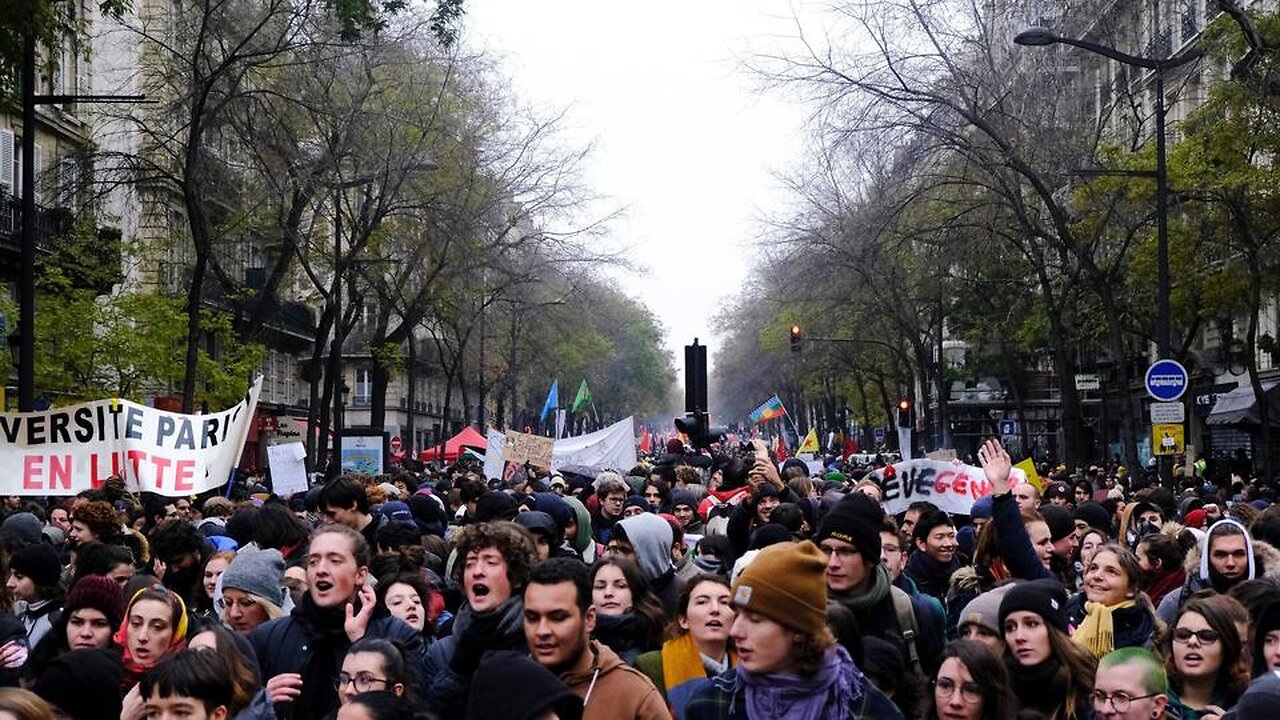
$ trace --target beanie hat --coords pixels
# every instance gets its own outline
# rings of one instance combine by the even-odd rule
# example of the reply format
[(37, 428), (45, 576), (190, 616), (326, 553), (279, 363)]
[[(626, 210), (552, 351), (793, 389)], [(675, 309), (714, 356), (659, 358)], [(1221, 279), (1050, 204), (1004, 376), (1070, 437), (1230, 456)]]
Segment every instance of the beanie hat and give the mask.
[(767, 523), (761, 525), (751, 533), (748, 550), (762, 549), (771, 545), (793, 540), (792, 534), (783, 525), (776, 523)]
[(899, 684), (907, 671), (900, 647), (896, 644), (878, 636), (868, 635), (861, 638), (863, 646), (863, 661), (859, 667), (863, 672), (876, 678), (877, 682), (886, 681)]
[(998, 636), (1003, 637), (1000, 612), (1002, 600), (1016, 584), (1010, 583), (980, 594), (964, 606), (958, 618), (956, 630), (958, 634), (966, 624), (976, 625)]
[(64, 615), (68, 617), (74, 612), (81, 609), (93, 609), (103, 613), (112, 628), (118, 627), (123, 619), (125, 607), (123, 591), (118, 583), (109, 577), (100, 575), (86, 575), (76, 582), (65, 600)]
[(1073, 514), (1074, 519), (1083, 521), (1090, 526), (1112, 533), (1112, 522), (1110, 513), (1099, 502), (1087, 501), (1078, 505)]
[(1041, 508), (1040, 511), (1050, 531), (1051, 541), (1056, 542), (1072, 534), (1075, 529), (1072, 513), (1064, 507), (1048, 505)]
[(414, 516), (410, 509), (409, 505), (403, 501), (397, 500), (392, 500), (382, 504), (381, 509), (381, 514), (388, 518), (389, 520), (410, 523), (414, 522)]
[(637, 495), (630, 495), (626, 497), (623, 506), (623, 514), (629, 507), (637, 507), (646, 512), (650, 511), (651, 507), (646, 499)]
[(1048, 624), (1065, 633), (1069, 625), (1066, 612), (1067, 594), (1065, 587), (1055, 579), (1040, 579), (1014, 585), (1003, 598), (999, 607), (999, 627), (1003, 627), (1006, 619), (1012, 612), (1025, 611), (1039, 615)]
[(39, 543), (21, 549), (10, 558), (10, 569), (31, 579), (38, 588), (48, 588), (57, 585), (61, 577), (62, 565), (57, 551), (50, 545)]
[(38, 676), (32, 689), (34, 693), (76, 720), (95, 718), (119, 718), (122, 711), (122, 702), (119, 688), (124, 678), (124, 666), (118, 651), (106, 649), (80, 649), (68, 652), (58, 657)]
[(1044, 490), (1043, 496), (1046, 501), (1058, 497), (1069, 499), (1071, 498), (1071, 492), (1069, 487), (1065, 482), (1059, 481), (1050, 483)]
[(1184, 518), (1186, 526), (1193, 528), (1204, 529), (1207, 519), (1207, 515), (1204, 510), (1198, 508), (1188, 512)]
[(1262, 608), (1257, 614), (1256, 624), (1253, 630), (1253, 653), (1255, 674), (1268, 669), (1264, 650), (1268, 633), (1280, 629), (1280, 600), (1274, 600)]
[(1231, 711), (1224, 717), (1233, 720), (1269, 720), (1275, 716), (1275, 709), (1280, 699), (1280, 672), (1272, 671), (1263, 674), (1252, 680)]
[(550, 544), (555, 545), (559, 542), (557, 525), (553, 519), (548, 513), (540, 511), (525, 511), (517, 514), (514, 522), (535, 534), (542, 534)]
[(24, 545), (34, 544), (40, 541), (42, 533), (43, 524), (34, 514), (27, 512), (18, 512), (4, 519), (0, 526), (0, 537), (12, 540)]
[(693, 493), (684, 489), (674, 489), (671, 494), (671, 507), (674, 508), (684, 505), (696, 510), (699, 505)]
[(284, 605), (284, 560), (279, 550), (269, 548), (257, 550), (248, 549), (240, 551), (227, 567), (221, 577), (221, 583), (224, 590), (229, 588), (240, 590), (263, 599), (279, 607)]
[(497, 520), (513, 520), (517, 512), (517, 506), (515, 500), (505, 492), (499, 491), (488, 491), (481, 495), (476, 502), (475, 522), (479, 523)]
[(876, 501), (863, 493), (855, 492), (846, 495), (820, 520), (814, 540), (818, 542), (828, 538), (832, 538), (853, 544), (869, 565), (879, 564), (881, 551), (880, 528), (885, 516), (883, 509)]
[(977, 499), (973, 504), (970, 511), (970, 518), (993, 518), (993, 500), (992, 496), (988, 495)]
[(827, 589), (825, 575), (827, 561), (819, 548), (810, 541), (774, 544), (761, 550), (734, 582), (732, 588), (733, 606), (758, 613), (780, 624), (810, 635), (818, 635), (826, 626)]

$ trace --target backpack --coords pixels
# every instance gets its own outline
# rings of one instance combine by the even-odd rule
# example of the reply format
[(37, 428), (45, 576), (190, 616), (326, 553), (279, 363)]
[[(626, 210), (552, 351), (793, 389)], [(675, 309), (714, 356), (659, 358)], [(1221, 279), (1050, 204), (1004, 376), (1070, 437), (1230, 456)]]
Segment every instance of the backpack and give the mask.
[(919, 633), (919, 629), (910, 597), (901, 589), (890, 586), (890, 594), (899, 630), (902, 635), (903, 644), (907, 652), (905, 659), (908, 668), (922, 678), (926, 676), (921, 665), (916, 643)]

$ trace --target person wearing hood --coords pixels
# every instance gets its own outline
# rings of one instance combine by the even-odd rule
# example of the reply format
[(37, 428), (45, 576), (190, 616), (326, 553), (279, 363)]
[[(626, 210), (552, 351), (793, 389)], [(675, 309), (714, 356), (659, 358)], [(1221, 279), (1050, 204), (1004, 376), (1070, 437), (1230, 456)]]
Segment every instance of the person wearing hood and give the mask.
[(589, 639), (596, 622), (596, 611), (592, 604), (587, 569), (572, 558), (556, 558), (540, 565), (533, 570), (524, 593), (523, 636), (534, 660), (557, 676), (582, 699), (584, 720), (620, 720), (632, 718), (647, 720), (666, 720), (671, 718), (659, 692), (643, 673), (626, 665), (606, 644)]
[(592, 517), (590, 512), (582, 502), (576, 498), (567, 495), (562, 499), (574, 513), (564, 527), (565, 544), (585, 563), (592, 563), (601, 553), (592, 531)]
[(80, 649), (68, 652), (54, 660), (35, 681), (32, 691), (58, 710), (56, 717), (74, 720), (91, 720), (122, 717), (122, 699), (120, 688), (124, 678), (125, 669), (119, 653), (111, 649)]
[(1157, 608), (1165, 596), (1180, 589), (1186, 582), (1187, 574), (1183, 561), (1189, 551), (1196, 547), (1196, 541), (1194, 535), (1186, 530), (1175, 536), (1164, 532), (1147, 536), (1140, 540), (1135, 552), (1142, 569), (1142, 588)]
[(562, 720), (581, 720), (583, 712), (582, 699), (549, 670), (522, 653), (511, 651), (498, 651), (489, 654), (473, 678), (464, 720), (539, 720), (551, 713)]
[(414, 521), (422, 534), (429, 534), (443, 537), (447, 528), (447, 524), (444, 507), (437, 498), (424, 492), (419, 492), (410, 496), (407, 501)]
[(1197, 591), (1210, 588), (1220, 593), (1225, 593), (1237, 584), (1257, 577), (1253, 541), (1246, 528), (1238, 521), (1232, 518), (1223, 518), (1210, 527), (1200, 555), (1198, 572), (1190, 575), (1181, 589), (1167, 594), (1157, 608), (1157, 617), (1167, 625), (1171, 625), (1184, 601)]
[(562, 551), (561, 545), (563, 541), (562, 532), (549, 513), (533, 510), (518, 513), (514, 522), (529, 531), (534, 536), (539, 561), (544, 561), (550, 557), (559, 556)]
[(27, 647), (34, 648), (48, 632), (61, 609), (64, 596), (60, 583), (63, 568), (57, 551), (50, 544), (38, 543), (23, 548), (12, 555), (9, 560), (9, 576), (6, 587), (16, 601), (14, 612), (23, 622), (27, 636)]
[(671, 555), (674, 538), (671, 526), (666, 520), (652, 513), (644, 513), (618, 522), (615, 526), (608, 544), (608, 550), (611, 554), (629, 559), (637, 565), (653, 593), (661, 602), (667, 617), (674, 616), (682, 583), (677, 576)]
[(457, 553), (460, 561), (454, 571), (460, 575), (465, 600), (454, 621), (451, 634), (430, 646), (426, 660), (425, 697), (430, 708), (441, 717), (458, 717), (464, 714), (472, 678), (484, 653), (495, 650), (518, 650), (524, 648), (522, 617), (524, 612), (522, 592), (538, 559), (534, 538), (521, 526), (508, 522), (492, 522), (469, 525), (458, 532)]

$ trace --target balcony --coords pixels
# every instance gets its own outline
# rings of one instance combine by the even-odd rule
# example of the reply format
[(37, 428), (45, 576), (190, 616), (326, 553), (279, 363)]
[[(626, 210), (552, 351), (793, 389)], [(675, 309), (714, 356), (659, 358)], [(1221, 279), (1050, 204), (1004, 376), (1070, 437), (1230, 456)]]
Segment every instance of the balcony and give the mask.
[[(70, 211), (64, 208), (52, 208), (36, 204), (36, 239), (37, 249), (41, 251), (50, 251), (56, 239), (68, 232), (72, 225), (72, 216)], [(19, 251), (22, 231), (21, 208), (21, 199), (9, 193), (0, 193), (0, 243), (7, 249)]]

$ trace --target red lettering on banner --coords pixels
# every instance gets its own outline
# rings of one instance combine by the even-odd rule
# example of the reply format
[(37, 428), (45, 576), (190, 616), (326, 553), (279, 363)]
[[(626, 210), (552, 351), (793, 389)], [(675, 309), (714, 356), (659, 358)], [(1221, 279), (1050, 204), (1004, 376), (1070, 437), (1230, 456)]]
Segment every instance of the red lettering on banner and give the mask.
[(23, 488), (26, 490), (43, 490), (43, 485), (40, 477), (43, 473), (42, 462), (44, 458), (40, 455), (29, 455), (24, 457), (23, 468)]
[(192, 492), (194, 489), (192, 481), (194, 476), (195, 460), (178, 460), (175, 466), (175, 491)]
[(959, 474), (953, 484), (953, 489), (957, 494), (964, 495), (968, 493), (970, 489), (969, 480), (967, 475)]
[(65, 490), (71, 490), (72, 478), (72, 455), (51, 455), (49, 459), (49, 475), (48, 490), (55, 490), (59, 486)]
[(133, 475), (135, 479), (140, 479), (140, 463), (146, 459), (147, 455), (144, 451), (138, 450), (128, 450), (126, 454), (128, 459), (132, 464), (133, 468)]
[(158, 490), (163, 489), (165, 478), (164, 473), (165, 469), (169, 467), (171, 463), (170, 459), (156, 455), (152, 455), (150, 459), (155, 469), (156, 474), (155, 483), (155, 488)]

